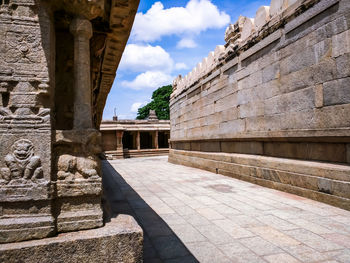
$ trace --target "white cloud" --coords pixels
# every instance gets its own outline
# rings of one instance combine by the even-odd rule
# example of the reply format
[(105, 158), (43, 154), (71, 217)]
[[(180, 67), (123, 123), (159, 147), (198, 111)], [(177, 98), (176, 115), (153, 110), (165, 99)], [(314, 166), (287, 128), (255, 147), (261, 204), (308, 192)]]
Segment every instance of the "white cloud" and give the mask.
[(172, 69), (174, 63), (172, 59), (168, 53), (160, 46), (142, 45), (132, 44), (128, 44), (126, 47), (122, 57), (121, 63), (119, 69), (122, 70), (130, 70), (136, 72), (147, 71), (153, 71), (160, 70), (170, 72)]
[(130, 109), (131, 112), (137, 113), (138, 109), (142, 106), (146, 105), (146, 103), (144, 102), (137, 102), (133, 103)]
[(137, 13), (131, 35), (134, 40), (139, 41), (151, 41), (160, 40), (162, 36), (188, 34), (198, 34), (202, 31), (212, 28), (222, 28), (230, 22), (230, 16), (223, 12), (218, 10), (217, 6), (216, 6), (208, 0), (190, 0), (185, 7), (176, 7), (165, 9), (161, 2), (154, 3), (150, 9), (145, 13)]
[(184, 63), (176, 63), (175, 66), (176, 71), (177, 70), (188, 69), (189, 67)]
[(149, 88), (151, 89), (161, 87), (161, 86), (171, 84), (174, 78), (174, 77), (168, 74), (161, 71), (146, 71), (146, 72), (139, 74), (134, 80), (130, 81), (122, 81), (121, 85), (125, 87), (137, 90), (145, 89)]
[(189, 38), (185, 38), (181, 39), (177, 44), (177, 47), (180, 48), (193, 48), (197, 46), (197, 45), (194, 41), (193, 39)]

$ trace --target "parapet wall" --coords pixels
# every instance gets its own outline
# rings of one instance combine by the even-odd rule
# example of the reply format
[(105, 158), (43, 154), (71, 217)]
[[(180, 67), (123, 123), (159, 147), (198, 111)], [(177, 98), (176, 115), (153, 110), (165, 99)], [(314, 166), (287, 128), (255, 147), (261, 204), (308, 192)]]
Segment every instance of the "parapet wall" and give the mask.
[[(266, 176), (267, 172), (255, 173), (229, 168), (223, 169), (218, 163), (207, 165), (210, 159), (220, 162), (241, 164), (242, 158), (234, 158), (235, 153), (255, 158), (274, 157), (277, 161), (288, 158), (311, 164), (321, 161), (343, 171), (342, 183), (342, 198), (347, 198), (343, 207), (349, 208), (350, 188), (350, 43), (350, 2), (346, 0), (271, 0), (271, 7), (260, 7), (257, 11), (255, 19), (240, 17), (236, 23), (228, 27), (225, 34), (226, 46), (217, 46), (215, 50), (184, 78), (180, 76), (174, 80), (170, 106), (171, 122), (171, 146), (170, 161), (198, 167), (223, 173), (240, 178), (244, 176), (258, 178), (265, 181), (282, 183), (278, 171), (284, 170), (284, 166), (268, 168), (274, 176)], [(298, 186), (289, 179), (282, 184), (300, 188), (308, 188), (317, 193), (305, 195), (320, 200), (318, 192), (334, 197), (335, 193), (331, 175), (325, 182), (321, 177), (321, 171), (312, 174), (306, 167), (301, 173), (308, 177), (299, 180)], [(265, 185), (297, 193), (296, 191), (273, 185)], [(259, 166), (264, 170), (272, 159), (267, 159), (265, 164)], [(199, 152), (210, 152), (205, 158)], [(313, 176), (313, 183), (307, 181)], [(311, 188), (306, 184), (312, 184)]]

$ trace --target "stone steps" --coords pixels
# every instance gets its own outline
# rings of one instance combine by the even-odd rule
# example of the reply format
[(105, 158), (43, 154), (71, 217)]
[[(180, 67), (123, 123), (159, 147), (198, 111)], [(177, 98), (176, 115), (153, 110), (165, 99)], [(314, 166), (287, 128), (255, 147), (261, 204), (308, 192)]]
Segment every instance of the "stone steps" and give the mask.
[(139, 157), (146, 157), (155, 156), (166, 155), (169, 153), (169, 149), (167, 148), (165, 149), (155, 149), (135, 150), (124, 150), (124, 152), (110, 151), (106, 151), (105, 153), (107, 157), (107, 158), (116, 159), (130, 158)]

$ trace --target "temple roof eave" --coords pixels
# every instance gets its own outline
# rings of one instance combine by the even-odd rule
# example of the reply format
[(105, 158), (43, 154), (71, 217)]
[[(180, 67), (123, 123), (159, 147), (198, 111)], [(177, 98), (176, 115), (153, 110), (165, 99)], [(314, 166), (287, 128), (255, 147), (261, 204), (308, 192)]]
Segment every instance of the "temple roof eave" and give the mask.
[(95, 126), (98, 128), (102, 120), (102, 116), (107, 97), (114, 81), (115, 75), (131, 31), (132, 27), (139, 3), (139, 0), (130, 0), (126, 1), (116, 0), (110, 0), (110, 4), (109, 27), (110, 31), (106, 35), (105, 46), (101, 60), (99, 72), (99, 78), (92, 90), (96, 92), (93, 108), (95, 109)]

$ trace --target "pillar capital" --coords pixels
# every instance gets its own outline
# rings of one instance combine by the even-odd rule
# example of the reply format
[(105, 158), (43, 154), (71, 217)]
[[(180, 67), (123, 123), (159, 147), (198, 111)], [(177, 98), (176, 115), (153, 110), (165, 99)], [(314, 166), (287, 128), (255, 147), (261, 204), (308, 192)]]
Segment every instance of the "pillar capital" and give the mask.
[(78, 17), (73, 19), (70, 25), (70, 32), (75, 36), (83, 36), (89, 39), (92, 37), (93, 33), (91, 22), (87, 19)]

